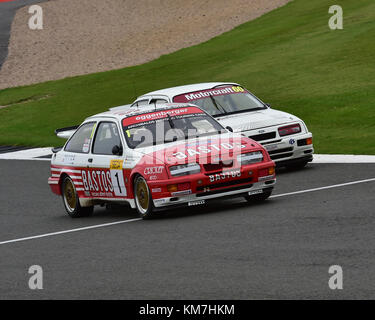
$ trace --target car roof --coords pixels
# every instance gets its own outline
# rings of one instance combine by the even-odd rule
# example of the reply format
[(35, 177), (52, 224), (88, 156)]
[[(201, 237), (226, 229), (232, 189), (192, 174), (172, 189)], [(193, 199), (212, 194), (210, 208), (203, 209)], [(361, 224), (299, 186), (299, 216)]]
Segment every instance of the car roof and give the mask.
[(239, 85), (239, 84), (232, 82), (207, 82), (205, 83), (199, 83), (173, 87), (154, 91), (145, 94), (138, 97), (137, 100), (138, 100), (144, 97), (154, 95), (162, 95), (170, 97), (174, 97), (174, 96), (182, 94), (196, 91), (203, 90), (211, 89), (218, 86), (229, 85)]
[(84, 121), (96, 120), (96, 118), (109, 118), (121, 120), (130, 117), (150, 112), (173, 109), (177, 108), (190, 107), (194, 107), (202, 109), (192, 104), (184, 103), (165, 103), (161, 104), (157, 104), (156, 106), (153, 104), (145, 106), (140, 107), (131, 107), (127, 105), (114, 108), (111, 110), (101, 113), (89, 117)]

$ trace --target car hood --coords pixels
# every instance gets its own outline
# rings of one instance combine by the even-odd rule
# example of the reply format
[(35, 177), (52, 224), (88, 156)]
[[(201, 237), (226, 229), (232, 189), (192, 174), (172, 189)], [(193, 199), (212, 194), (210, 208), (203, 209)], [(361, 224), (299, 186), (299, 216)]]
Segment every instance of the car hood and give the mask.
[(247, 112), (237, 114), (218, 117), (216, 118), (224, 127), (228, 126), (232, 127), (235, 132), (239, 132), (258, 129), (278, 125), (287, 124), (292, 122), (301, 121), (299, 118), (292, 115), (288, 113), (268, 108), (266, 109), (257, 111)]
[(160, 145), (152, 147), (148, 147), (141, 149), (137, 149), (137, 152), (144, 155), (141, 160), (144, 162), (150, 162), (147, 164), (165, 164), (169, 165), (186, 163), (191, 162), (206, 163), (210, 163), (214, 161), (233, 159), (234, 156), (241, 153), (259, 150), (263, 150), (263, 147), (254, 141), (245, 137), (239, 135), (225, 134), (217, 135), (189, 140), (182, 142), (181, 141), (172, 143), (165, 145)]

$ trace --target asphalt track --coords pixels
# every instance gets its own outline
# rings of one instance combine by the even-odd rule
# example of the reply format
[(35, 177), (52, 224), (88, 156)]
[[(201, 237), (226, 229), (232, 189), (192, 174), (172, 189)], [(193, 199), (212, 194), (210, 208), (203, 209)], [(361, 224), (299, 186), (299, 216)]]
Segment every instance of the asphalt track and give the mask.
[[(126, 207), (109, 210), (97, 208), (92, 218), (71, 219), (65, 213), (60, 199), (51, 193), (47, 184), (50, 164), (46, 161), (30, 161), (0, 160), (0, 299), (243, 299), (375, 299), (375, 197), (375, 180), (345, 185), (339, 184), (375, 178), (375, 164), (310, 164), (306, 169), (295, 172), (279, 172), (273, 198), (260, 205), (250, 205), (240, 199), (218, 201), (208, 206), (163, 213), (159, 218), (149, 221), (136, 220), (136, 213)], [(344, 270), (344, 290), (330, 290), (328, 286), (328, 267), (339, 264)], [(41, 265), (44, 273), (44, 290), (30, 290), (28, 286), (30, 265)], [(128, 222), (8, 243), (4, 241), (103, 224), (129, 221)], [(288, 193), (302, 190), (308, 192), (293, 194)], [(327, 189), (319, 189), (325, 186), (334, 186)]]
[[(0, 69), (6, 58), (8, 53), (8, 48), (11, 26), (12, 22), (15, 14), (18, 9), (26, 5), (30, 5), (48, 1), (50, 0), (13, 0), (8, 2), (0, 2)], [(29, 23), (26, 20), (25, 23)]]

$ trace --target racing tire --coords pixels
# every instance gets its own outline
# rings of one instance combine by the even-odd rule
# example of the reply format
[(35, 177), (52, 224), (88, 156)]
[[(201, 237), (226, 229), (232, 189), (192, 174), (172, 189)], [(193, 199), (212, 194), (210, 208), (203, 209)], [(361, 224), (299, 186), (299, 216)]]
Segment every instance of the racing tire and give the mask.
[(273, 191), (266, 191), (260, 194), (254, 195), (246, 195), (245, 198), (248, 202), (253, 203), (258, 203), (262, 202), (266, 200), (271, 196), (272, 192)]
[(139, 175), (135, 177), (134, 182), (134, 197), (136, 209), (139, 215), (142, 219), (149, 219), (153, 217), (153, 214), (154, 206), (150, 190), (145, 179), (141, 176)]
[(63, 203), (66, 211), (70, 217), (75, 218), (91, 216), (93, 212), (93, 206), (87, 207), (81, 207), (79, 200), (79, 198), (72, 180), (69, 176), (66, 176), (62, 183), (62, 193)]

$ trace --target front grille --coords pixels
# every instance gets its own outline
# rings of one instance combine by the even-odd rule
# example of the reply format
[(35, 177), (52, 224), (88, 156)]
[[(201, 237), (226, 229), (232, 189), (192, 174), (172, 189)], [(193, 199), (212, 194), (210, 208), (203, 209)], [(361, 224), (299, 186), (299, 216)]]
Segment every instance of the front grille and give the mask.
[(280, 153), (293, 151), (293, 147), (289, 147), (287, 148), (279, 149), (271, 151), (268, 151), (269, 155), (279, 154)]
[(274, 140), (266, 142), (263, 142), (260, 144), (265, 145), (281, 142), (283, 140), (281, 139), (277, 139), (279, 140)]
[(274, 139), (276, 136), (276, 132), (271, 132), (267, 133), (261, 134), (250, 136), (248, 137), (256, 141), (261, 141), (265, 140)]
[(232, 168), (233, 166), (233, 159), (232, 161), (224, 163), (225, 162), (221, 161), (218, 163), (214, 163), (204, 164), (203, 166), (205, 171), (207, 172), (211, 172), (222, 171), (223, 168)]
[(271, 156), (270, 156), (272, 160), (275, 160), (283, 158), (290, 157), (293, 155), (293, 152), (289, 153), (280, 154)]
[[(210, 190), (220, 188), (233, 186), (234, 185), (243, 184), (247, 182), (249, 182), (253, 179), (246, 178), (248, 179), (244, 179), (232, 181), (227, 182), (214, 185), (210, 185), (205, 187), (200, 187), (197, 188), (197, 191), (203, 191), (204, 189), (205, 188), (209, 188)], [(254, 184), (244, 184), (246, 185), (237, 186), (230, 188), (223, 189), (219, 190), (216, 190), (205, 192), (200, 193), (195, 196), (197, 197), (201, 197), (216, 194), (221, 193), (238, 190), (247, 188), (251, 188)]]

